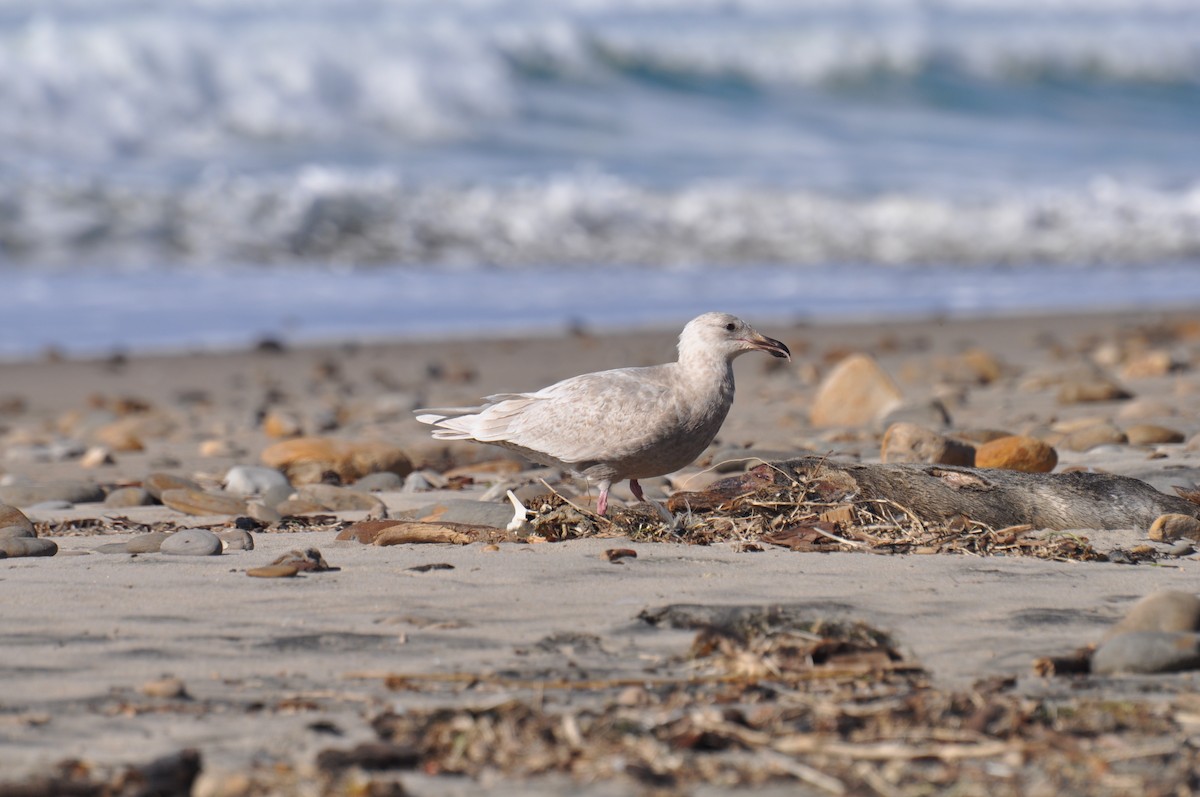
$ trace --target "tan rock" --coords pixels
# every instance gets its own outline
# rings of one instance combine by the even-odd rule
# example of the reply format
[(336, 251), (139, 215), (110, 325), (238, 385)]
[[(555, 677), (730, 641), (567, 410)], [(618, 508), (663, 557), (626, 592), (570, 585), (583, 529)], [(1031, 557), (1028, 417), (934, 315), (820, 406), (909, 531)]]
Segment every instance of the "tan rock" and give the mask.
[(1121, 370), (1121, 376), (1125, 379), (1139, 379), (1163, 376), (1171, 372), (1175, 366), (1171, 353), (1162, 349), (1152, 349), (1136, 353), (1126, 360)]
[(898, 463), (909, 462), (935, 464), (957, 465), (969, 467), (975, 465), (975, 449), (968, 444), (952, 439), (932, 430), (910, 423), (901, 422), (891, 425), (884, 434), (881, 449), (881, 460), (886, 463)]
[(201, 516), (212, 515), (244, 515), (248, 511), (244, 500), (235, 496), (190, 489), (170, 489), (161, 493), (162, 504), (186, 514)]
[(1087, 416), (1083, 417), (1073, 418), (1056, 421), (1049, 426), (1053, 432), (1068, 435), (1092, 427), (1105, 424), (1109, 422), (1108, 418), (1104, 416)]
[(818, 387), (810, 408), (810, 422), (816, 427), (849, 426), (866, 426), (901, 402), (904, 397), (899, 387), (871, 356), (864, 354), (853, 354), (840, 361), (830, 372)]
[(314, 502), (331, 511), (358, 511), (383, 512), (386, 517), (386, 508), (381, 499), (368, 493), (328, 484), (311, 484), (302, 488), (299, 492), (299, 500), (306, 500)]
[(976, 449), (975, 466), (982, 468), (994, 468), (1033, 473), (1043, 473), (1052, 471), (1057, 464), (1057, 453), (1053, 447), (1035, 438), (1023, 436), (1009, 436), (986, 442)]
[(955, 430), (948, 433), (950, 437), (973, 445), (977, 448), (982, 445), (991, 441), (1007, 437), (1013, 436), (1012, 432), (1002, 430), (990, 429), (969, 429)]
[(1083, 452), (1102, 445), (1125, 444), (1129, 441), (1124, 432), (1111, 424), (1104, 423), (1090, 426), (1067, 435), (1062, 445), (1072, 451)]
[(274, 409), (267, 412), (262, 424), (263, 432), (268, 436), (275, 439), (297, 437), (303, 433), (302, 421), (293, 413), (286, 411)]
[(1182, 433), (1174, 429), (1153, 424), (1136, 424), (1126, 428), (1125, 433), (1131, 445), (1150, 445), (1182, 443), (1186, 437)]
[(1172, 513), (1162, 515), (1154, 521), (1149, 530), (1148, 535), (1151, 540), (1169, 542), (1184, 538), (1200, 541), (1200, 519), (1181, 514)]
[(118, 420), (96, 427), (90, 434), (92, 442), (106, 446), (115, 452), (144, 450), (144, 440), (167, 438), (178, 428), (176, 422), (165, 414), (158, 412), (125, 415)]
[(1116, 415), (1118, 419), (1127, 420), (1170, 417), (1177, 414), (1176, 408), (1171, 403), (1151, 398), (1142, 398), (1133, 400), (1122, 405)]
[(293, 485), (318, 483), (326, 472), (333, 472), (346, 484), (372, 472), (389, 471), (404, 477), (412, 471), (412, 464), (404, 452), (392, 445), (378, 441), (353, 442), (324, 437), (302, 437), (276, 443), (262, 452), (261, 459), (264, 464), (281, 470)]
[(86, 451), (79, 461), (80, 467), (91, 469), (106, 465), (114, 464), (114, 459), (111, 452), (107, 447), (101, 446), (93, 446)]
[(244, 456), (246, 451), (226, 439), (211, 439), (200, 442), (198, 449), (198, 453), (203, 457), (210, 457), (233, 458)]
[(177, 489), (201, 490), (199, 484), (189, 478), (166, 472), (154, 472), (145, 477), (142, 487), (157, 500), (162, 501), (162, 495), (165, 491)]
[(1200, 433), (1190, 437), (1184, 447), (1186, 451), (1200, 451)]
[(1132, 398), (1132, 394), (1113, 382), (1098, 380), (1092, 381), (1070, 381), (1063, 384), (1060, 388), (1057, 399), (1060, 404), (1069, 404), (1114, 401)]
[(1188, 632), (1200, 630), (1200, 598), (1186, 592), (1171, 590), (1162, 590), (1145, 597), (1136, 603), (1125, 617), (1104, 636), (1110, 638), (1122, 633), (1138, 631), (1169, 632)]
[(977, 381), (981, 384), (989, 384), (998, 380), (1004, 375), (1005, 367), (995, 355), (983, 349), (973, 348), (963, 353), (961, 360), (975, 375)]
[(0, 504), (0, 528), (13, 527), (17, 527), (28, 530), (32, 534), (35, 530), (33, 523), (18, 508), (10, 506), (4, 504)]

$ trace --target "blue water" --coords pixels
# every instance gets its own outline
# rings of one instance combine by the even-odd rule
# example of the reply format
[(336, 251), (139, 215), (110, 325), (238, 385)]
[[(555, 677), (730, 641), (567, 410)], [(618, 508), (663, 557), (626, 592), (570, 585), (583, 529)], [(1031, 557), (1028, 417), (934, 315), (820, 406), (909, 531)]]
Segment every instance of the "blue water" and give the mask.
[[(695, 289), (684, 277), (701, 270), (727, 278), (762, 308), (791, 295), (790, 315), (820, 313), (803, 290), (780, 294), (750, 275), (769, 273), (790, 284), (822, 283), (856, 315), (926, 313), (957, 306), (963, 291), (1004, 295), (1006, 313), (1056, 300), (1062, 309), (1189, 302), (1193, 275), (1200, 249), (1200, 9), (1192, 0), (609, 0), (175, 0), (0, 0), (0, 287), (10, 285), (30, 326), (0, 332), (0, 352), (30, 352), (56, 336), (68, 347), (147, 346), (247, 340), (258, 320), (220, 309), (254, 289), (267, 327), (301, 311), (287, 296), (325, 296), (331, 307), (391, 296), (393, 314), (348, 307), (350, 334), (408, 334), (402, 318), (413, 294), (432, 297), (439, 323), (464, 332), (485, 319), (580, 315), (575, 305), (544, 309), (536, 297), (555, 284), (601, 324), (672, 306), (670, 298)], [(30, 290), (60, 302), (54, 323), (34, 313)], [(218, 324), (171, 325), (201, 302)], [(111, 313), (99, 329), (82, 320), (97, 305)], [(647, 276), (657, 293), (635, 279), (610, 280), (624, 269)], [(471, 296), (471, 285), (489, 285), (489, 296)], [(173, 310), (159, 317), (136, 303)]]

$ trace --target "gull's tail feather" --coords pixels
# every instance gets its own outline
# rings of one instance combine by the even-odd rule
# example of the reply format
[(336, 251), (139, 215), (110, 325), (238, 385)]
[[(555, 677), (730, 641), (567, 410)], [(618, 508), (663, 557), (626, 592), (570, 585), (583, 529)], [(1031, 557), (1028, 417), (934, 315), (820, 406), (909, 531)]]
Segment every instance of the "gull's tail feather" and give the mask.
[(416, 421), (437, 427), (431, 434), (435, 439), (452, 440), (474, 439), (473, 431), (475, 416), (483, 407), (461, 407), (459, 408), (424, 408), (416, 410)]

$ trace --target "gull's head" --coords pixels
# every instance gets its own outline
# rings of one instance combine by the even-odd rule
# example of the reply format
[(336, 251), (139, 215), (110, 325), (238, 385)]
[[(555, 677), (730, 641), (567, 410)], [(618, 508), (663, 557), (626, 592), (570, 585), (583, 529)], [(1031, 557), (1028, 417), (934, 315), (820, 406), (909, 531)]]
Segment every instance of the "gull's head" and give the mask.
[(680, 335), (679, 348), (681, 356), (696, 349), (719, 353), (729, 360), (745, 352), (754, 350), (763, 351), (775, 357), (791, 360), (790, 352), (787, 346), (778, 340), (764, 336), (740, 318), (727, 313), (711, 312), (697, 317), (687, 324)]

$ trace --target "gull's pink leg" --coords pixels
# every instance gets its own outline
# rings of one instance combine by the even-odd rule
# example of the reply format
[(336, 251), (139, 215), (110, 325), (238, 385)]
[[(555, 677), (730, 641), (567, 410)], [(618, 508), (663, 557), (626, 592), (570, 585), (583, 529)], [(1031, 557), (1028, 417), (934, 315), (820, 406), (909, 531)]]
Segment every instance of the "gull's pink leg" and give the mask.
[(641, 487), (636, 479), (630, 479), (629, 482), (630, 488), (636, 499), (640, 502), (645, 502), (645, 498)]
[(606, 485), (601, 487), (597, 502), (597, 513), (602, 516), (606, 514), (608, 494), (608, 486)]

